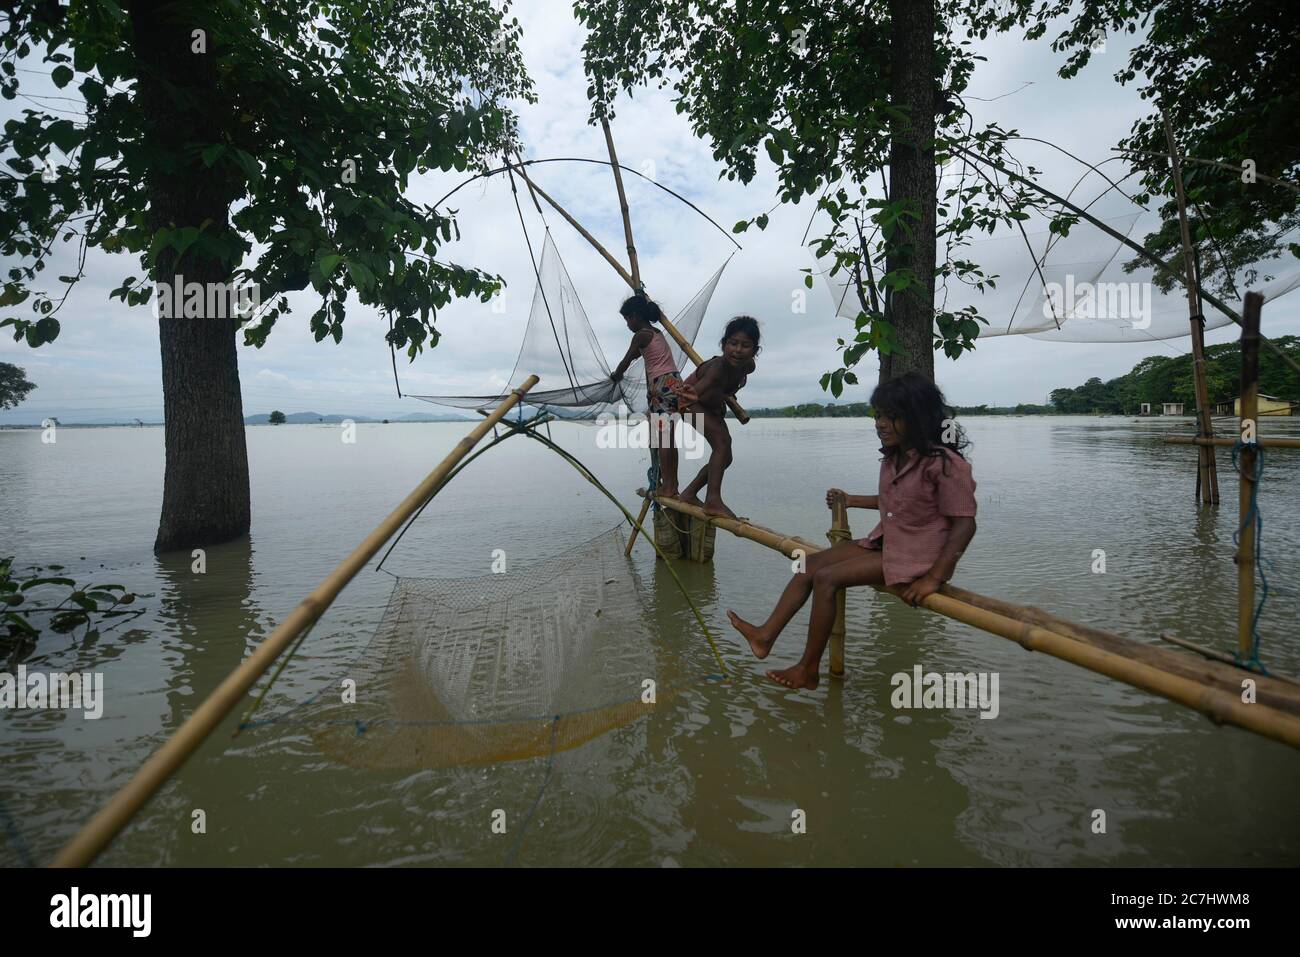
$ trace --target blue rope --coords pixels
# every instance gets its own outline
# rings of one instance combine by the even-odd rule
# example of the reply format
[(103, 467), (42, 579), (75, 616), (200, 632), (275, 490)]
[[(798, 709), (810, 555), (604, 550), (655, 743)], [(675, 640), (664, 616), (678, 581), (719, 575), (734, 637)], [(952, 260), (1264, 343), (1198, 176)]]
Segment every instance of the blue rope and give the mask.
[(1240, 547), (1241, 537), (1249, 526), (1254, 525), (1254, 562), (1260, 579), (1259, 600), (1253, 612), (1251, 624), (1251, 649), (1249, 657), (1244, 657), (1239, 650), (1233, 653), (1238, 666), (1266, 675), (1270, 674), (1265, 665), (1260, 661), (1259, 654), (1261, 640), (1258, 627), (1262, 612), (1269, 595), (1269, 587), (1262, 550), (1263, 521), (1257, 499), (1264, 469), (1264, 449), (1255, 443), (1245, 443), (1239, 439), (1232, 448), (1231, 457), (1233, 468), (1238, 473), (1240, 481), (1247, 481), (1248, 477), (1242, 475), (1238, 456), (1248, 445), (1255, 451), (1254, 474), (1249, 477), (1251, 490), (1247, 513), (1233, 536), (1234, 545)]
[(659, 470), (659, 458), (656, 449), (650, 449), (650, 464), (647, 470), (647, 487), (651, 495), (652, 510), (658, 513), (660, 506), (653, 493), (658, 489), (660, 473)]

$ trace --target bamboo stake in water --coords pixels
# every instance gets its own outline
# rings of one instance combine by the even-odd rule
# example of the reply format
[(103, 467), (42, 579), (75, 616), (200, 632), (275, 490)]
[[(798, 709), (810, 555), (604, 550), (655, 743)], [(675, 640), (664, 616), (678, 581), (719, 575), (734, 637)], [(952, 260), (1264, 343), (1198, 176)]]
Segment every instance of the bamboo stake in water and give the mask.
[[(835, 603), (835, 617), (830, 636), (830, 672), (833, 677), (843, 677), (845, 672), (846, 604), (846, 589), (841, 588), (836, 592)], [(827, 537), (832, 547), (840, 542), (848, 541), (851, 536), (847, 513), (847, 506), (844, 497), (840, 496), (831, 505), (832, 522)]]
[(401, 526), (403, 522), (433, 494), (450, 471), (505, 414), (540, 380), (533, 374), (460, 442), (418, 486), (403, 500), (321, 584), (317, 586), (199, 706), (188, 720), (139, 768), (133, 778), (109, 801), (56, 856), (53, 867), (83, 866), (92, 862), (246, 695), (251, 687), (302, 631), (318, 620), (345, 586)]
[[(1161, 114), (1168, 143), (1180, 225), (1193, 357), (1194, 390), (1197, 404), (1198, 437), (1213, 438), (1213, 427), (1210, 413), (1203, 340), (1204, 322), (1200, 307), (1200, 290), (1191, 240), (1180, 163), (1172, 128), (1167, 117)], [(1213, 445), (1198, 445), (1198, 490), (1203, 504), (1219, 504), (1219, 495), (1215, 452)]]
[[(1236, 558), (1238, 577), (1238, 645), (1240, 654), (1247, 658), (1252, 655), (1255, 602), (1255, 519), (1250, 513), (1252, 497), (1257, 494), (1255, 475), (1257, 452), (1252, 442), (1244, 446), (1239, 459), (1239, 518), (1240, 526), (1239, 545)], [(1259, 328), (1263, 296), (1255, 291), (1245, 296), (1241, 342), (1242, 369), (1240, 422), (1242, 438), (1256, 436), (1258, 425)]]

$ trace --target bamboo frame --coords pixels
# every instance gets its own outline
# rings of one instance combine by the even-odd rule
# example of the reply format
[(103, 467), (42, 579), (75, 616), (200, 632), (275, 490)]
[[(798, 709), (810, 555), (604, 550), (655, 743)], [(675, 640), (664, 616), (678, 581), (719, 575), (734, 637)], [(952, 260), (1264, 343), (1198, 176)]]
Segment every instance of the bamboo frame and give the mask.
[(625, 556), (630, 556), (640, 527), (644, 522), (652, 503), (648, 496), (643, 502), (642, 506), (638, 515), (636, 524), (629, 535), (628, 541), (625, 550)]
[[(634, 243), (629, 208), (626, 198), (622, 177), (608, 120), (602, 116), (601, 123), (614, 176), (631, 270), (630, 274), (619, 266), (618, 271), (636, 294), (644, 290), (639, 270), (639, 263)], [(703, 360), (690, 343), (660, 309), (659, 323), (697, 367), (703, 364)], [(751, 417), (733, 396), (726, 400), (740, 424), (747, 424)], [(612, 262), (614, 258), (602, 249), (606, 259)], [(583, 231), (591, 243), (596, 241)]]
[[(1185, 281), (1185, 277), (1135, 241), (1117, 231), (1085, 209), (1028, 178), (989, 158), (960, 147), (954, 147), (954, 151), (973, 161), (987, 164), (1013, 180), (1029, 187), (1098, 228), (1122, 245), (1131, 249), (1155, 268), (1168, 274), (1181, 284)], [(1221, 300), (1202, 288), (1199, 295), (1237, 325), (1242, 325), (1242, 318)], [(1300, 364), (1269, 338), (1260, 335), (1259, 340), (1269, 348), (1286, 364), (1299, 373)]]
[[(1252, 500), (1257, 492), (1255, 474), (1257, 451), (1254, 442), (1246, 442), (1241, 452), (1239, 470), (1239, 547), (1235, 557), (1238, 575), (1238, 649), (1243, 658), (1252, 656), (1252, 639), (1255, 597), (1255, 523), (1249, 516)], [(1242, 436), (1249, 422), (1252, 434), (1258, 429), (1259, 329), (1263, 297), (1259, 292), (1248, 292), (1245, 297), (1241, 343), (1242, 362), (1240, 419)]]
[[(1213, 439), (1213, 427), (1210, 413), (1204, 354), (1204, 322), (1200, 309), (1199, 284), (1186, 209), (1186, 200), (1177, 150), (1172, 128), (1167, 117), (1162, 114), (1161, 118), (1170, 150), (1170, 159), (1178, 211), (1183, 252), (1185, 284), (1188, 300), (1190, 331), (1192, 343), (1194, 388), (1197, 404), (1198, 436)], [(1198, 444), (1197, 495), (1204, 504), (1219, 504), (1216, 457), (1213, 444)]]
[[(836, 678), (841, 678), (845, 675), (846, 591), (841, 588), (836, 594), (836, 610), (829, 641), (830, 655), (830, 674)], [(844, 498), (840, 497), (831, 504), (831, 528), (826, 534), (831, 546), (847, 541), (852, 537), (847, 515), (847, 504)]]
[[(921, 606), (944, 616), (1019, 643), (1028, 650), (1039, 651), (1175, 701), (1209, 716), (1215, 723), (1229, 723), (1300, 749), (1300, 687), (1215, 662), (1194, 658), (1166, 648), (1147, 645), (1091, 627), (1067, 621), (1037, 609), (1016, 605), (946, 584), (921, 602)], [(740, 537), (757, 542), (791, 557), (796, 547), (811, 555), (824, 547), (744, 521), (706, 516), (701, 508), (676, 500), (661, 500), (661, 506), (708, 521)], [(1256, 704), (1241, 701), (1243, 675), (1256, 683)], [(879, 586), (877, 590), (899, 596), (902, 589)]]
[[(553, 208), (609, 263), (634, 292), (640, 291), (640, 284), (607, 249), (566, 210), (546, 192), (529, 178), (521, 165), (518, 169), (527, 184)], [(666, 316), (660, 311), (660, 324), (697, 367), (704, 361), (692, 345)], [(750, 420), (750, 416), (734, 398), (728, 397), (727, 403), (739, 421), (744, 425)]]
[(601, 116), (601, 124), (615, 181), (623, 224), (633, 286), (634, 291), (639, 290), (642, 285), (637, 254), (634, 243), (630, 217), (630, 211), (626, 196), (622, 177), (609, 123), (606, 117)]
[(142, 764), (130, 781), (61, 849), (51, 865), (55, 867), (85, 866), (93, 861), (232, 710), (243, 701), (249, 690), (299, 634), (318, 620), (339, 593), (413, 513), (431, 497), (454, 467), (523, 397), (540, 380), (533, 374), (454, 447), (432, 472), (259, 644), (255, 651), (230, 673), (170, 738)]

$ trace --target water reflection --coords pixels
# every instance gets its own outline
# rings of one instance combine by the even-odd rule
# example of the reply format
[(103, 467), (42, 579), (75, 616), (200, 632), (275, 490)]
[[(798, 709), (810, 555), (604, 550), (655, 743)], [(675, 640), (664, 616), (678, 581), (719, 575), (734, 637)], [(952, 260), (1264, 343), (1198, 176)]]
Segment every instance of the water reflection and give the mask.
[(201, 560), (184, 551), (156, 556), (156, 573), (159, 584), (158, 613), (166, 625), (161, 640), (169, 670), (166, 679), (168, 709), (165, 730), (173, 732), (241, 661), (250, 642), (255, 643), (262, 635), (258, 608), (252, 598), (254, 585), (252, 541), (246, 536), (238, 540), (205, 549)]

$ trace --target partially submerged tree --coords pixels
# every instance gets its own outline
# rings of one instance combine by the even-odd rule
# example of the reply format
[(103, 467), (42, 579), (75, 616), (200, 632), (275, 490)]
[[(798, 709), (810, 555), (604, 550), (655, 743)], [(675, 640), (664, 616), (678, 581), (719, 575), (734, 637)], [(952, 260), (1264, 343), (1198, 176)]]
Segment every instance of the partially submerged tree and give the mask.
[[(111, 0), (62, 7), (44, 0), (16, 0), (1, 11), (0, 95), (33, 101), (0, 134), (0, 254), (17, 261), (0, 290), (0, 307), (29, 303), (33, 318), (3, 318), (32, 347), (52, 341), (60, 331), (56, 313), (83, 272), (88, 248), (136, 254), (145, 278), (127, 277), (113, 295), (135, 306), (149, 302), (156, 284), (174, 292), (154, 303), (171, 309), (159, 317), (167, 457), (157, 551), (235, 539), (249, 528), (249, 485), (236, 347), (241, 324), (245, 343), (259, 346), (288, 307), (284, 294), (312, 285), (322, 303), (309, 320), (316, 339), (341, 339), (348, 302), (383, 309), (391, 323), (388, 340), (413, 356), (437, 342), (436, 313), (456, 295), (489, 299), (500, 282), (481, 272), (434, 258), (456, 228), (450, 218), (404, 197), (411, 172), (470, 167), (515, 145), (514, 119), (498, 103), (532, 93), (517, 47), (518, 24), (486, 0), (452, 0), (414, 6), (385, 0), (267, 0), (254, 4), (182, 0), (133, 0), (123, 9)], [(55, 85), (84, 102), (85, 118), (67, 118), (68, 102), (24, 92), (20, 72), (42, 61)], [(76, 240), (76, 265), (50, 289), (41, 275), (57, 244)], [(241, 301), (256, 304), (251, 316), (234, 314)]]
[(284, 424), (286, 421), (286, 416), (281, 410), (273, 410), (269, 416), (269, 424), (275, 425)]

